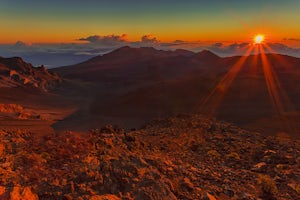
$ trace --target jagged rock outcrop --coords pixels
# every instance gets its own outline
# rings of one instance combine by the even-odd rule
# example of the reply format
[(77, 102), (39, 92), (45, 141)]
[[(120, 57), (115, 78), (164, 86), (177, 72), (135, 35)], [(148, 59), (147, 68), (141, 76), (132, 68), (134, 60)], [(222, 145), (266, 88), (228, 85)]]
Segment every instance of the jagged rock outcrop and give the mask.
[(40, 115), (29, 109), (27, 109), (21, 106), (22, 105), (14, 104), (0, 104), (0, 116), (5, 117), (9, 117), (12, 119), (40, 119)]
[(23, 61), (22, 58), (17, 57), (9, 58), (4, 58), (0, 57), (0, 87), (31, 87), (38, 88), (45, 91), (55, 88), (61, 81), (61, 79), (58, 74), (49, 72), (44, 66), (38, 67), (34, 67), (30, 64)]

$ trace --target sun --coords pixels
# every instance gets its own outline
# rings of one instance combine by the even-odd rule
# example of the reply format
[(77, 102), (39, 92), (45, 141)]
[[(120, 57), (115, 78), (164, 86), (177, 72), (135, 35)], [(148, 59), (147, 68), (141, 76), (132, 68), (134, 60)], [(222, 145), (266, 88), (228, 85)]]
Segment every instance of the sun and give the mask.
[(260, 34), (259, 34), (255, 36), (254, 39), (254, 43), (257, 44), (261, 44), (264, 40), (264, 35)]

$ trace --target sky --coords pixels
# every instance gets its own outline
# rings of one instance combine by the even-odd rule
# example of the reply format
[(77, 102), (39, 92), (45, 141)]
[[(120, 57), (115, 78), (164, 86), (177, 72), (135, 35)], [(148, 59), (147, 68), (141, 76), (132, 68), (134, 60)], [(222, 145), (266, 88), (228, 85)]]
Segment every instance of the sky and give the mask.
[(165, 41), (180, 40), (231, 41), (245, 41), (250, 37), (257, 32), (265, 32), (272, 40), (280, 40), (284, 38), (300, 38), (300, 18), (299, 14), (300, 4), (300, 0), (253, 0), (249, 1), (233, 0), (210, 0), (206, 1), (202, 0), (153, 0), (151, 1), (139, 0), (31, 0), (0, 0), (0, 21), (1, 27), (6, 27), (1, 32), (0, 43), (13, 43), (19, 40), (31, 43), (38, 42), (50, 43), (53, 42), (69, 42), (81, 37), (92, 35), (128, 34), (130, 40), (137, 40), (141, 35), (153, 34)]
[[(57, 53), (55, 49), (65, 49), (64, 53), (68, 53), (66, 47), (75, 51), (85, 49), (76, 54), (86, 54), (93, 48), (94, 53), (101, 53), (126, 43), (142, 46), (146, 44), (156, 46), (160, 43), (171, 46), (175, 43), (181, 42), (193, 51), (205, 46), (220, 43), (229, 45), (237, 43), (241, 44), (251, 42), (256, 34), (260, 33), (265, 35), (267, 41), (271, 43), (278, 43), (286, 45), (290, 48), (300, 48), (300, 18), (299, 14), (300, 0), (253, 0), (249, 1), (233, 0), (154, 0), (150, 1), (142, 0), (54, 0), (0, 0), (0, 23), (1, 27), (0, 40), (0, 55), (24, 55), (24, 52), (37, 51), (53, 51)], [(26, 49), (26, 45), (32, 47)], [(62, 43), (67, 46), (61, 47)], [(102, 50), (97, 52), (97, 48)]]

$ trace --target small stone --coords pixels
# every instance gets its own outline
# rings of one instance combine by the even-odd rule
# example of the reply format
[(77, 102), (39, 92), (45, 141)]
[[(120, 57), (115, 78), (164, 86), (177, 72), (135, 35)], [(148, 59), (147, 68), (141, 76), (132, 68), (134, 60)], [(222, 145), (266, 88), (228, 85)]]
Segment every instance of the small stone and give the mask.
[(109, 194), (107, 195), (102, 195), (101, 196), (99, 195), (93, 196), (89, 199), (92, 200), (120, 200), (120, 198), (114, 195)]
[(267, 168), (267, 164), (265, 162), (261, 162), (257, 164), (253, 166), (254, 167), (250, 170), (255, 171), (260, 171), (260, 172), (265, 170)]
[(193, 183), (191, 182), (189, 178), (185, 177), (187, 178), (184, 178), (181, 184), (182, 187), (186, 190), (190, 192), (193, 191), (194, 187)]
[(203, 196), (203, 200), (216, 200), (216, 198), (212, 195), (208, 193), (207, 193)]
[(0, 186), (0, 196), (4, 194), (6, 192), (6, 188), (2, 186)]
[(68, 194), (64, 195), (64, 198), (67, 200), (73, 200), (72, 196), (70, 195), (72, 194)]
[(229, 189), (228, 189), (224, 191), (224, 195), (225, 194), (230, 197), (232, 198), (235, 194), (235, 192), (233, 190)]
[(16, 186), (12, 189), (14, 190), (10, 193), (10, 196), (11, 200), (18, 200), (22, 199), (27, 200), (27, 199), (34, 200), (39, 200), (38, 195), (33, 193), (34, 192), (32, 192), (30, 187), (25, 187), (22, 191), (22, 188), (18, 186)]

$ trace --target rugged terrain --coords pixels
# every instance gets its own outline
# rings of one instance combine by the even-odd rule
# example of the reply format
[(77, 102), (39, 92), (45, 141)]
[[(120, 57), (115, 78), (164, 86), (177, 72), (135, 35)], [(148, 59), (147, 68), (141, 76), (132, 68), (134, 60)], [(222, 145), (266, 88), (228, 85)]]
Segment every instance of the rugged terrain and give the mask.
[(283, 134), (277, 137), (267, 137), (261, 134), (243, 130), (231, 124), (220, 122), (197, 115), (181, 115), (176, 117), (154, 121), (146, 125), (141, 129), (127, 132), (122, 129), (108, 125), (100, 129), (94, 129), (87, 133), (66, 132), (62, 134), (49, 134), (43, 136), (20, 130), (15, 132), (2, 130), (0, 134), (1, 144), (0, 182), (0, 199), (95, 199), (139, 199), (143, 200), (152, 199), (211, 199), (237, 199), (241, 200), (264, 199), (299, 199), (300, 193), (300, 144), (298, 140), (293, 140)]
[[(122, 199), (126, 200), (135, 199), (201, 199), (236, 199), (240, 200), (269, 199), (298, 199), (300, 194), (300, 153), (299, 132), (296, 126), (289, 126), (290, 133), (280, 125), (284, 122), (290, 122), (286, 125), (299, 125), (299, 73), (299, 59), (281, 55), (267, 55), (287, 96), (291, 97), (291, 102), (285, 101), (284, 105), (296, 104), (293, 108), (286, 106), (284, 116), (276, 116), (269, 100), (268, 91), (262, 69), (262, 61), (258, 56), (221, 58), (208, 51), (193, 53), (185, 50), (169, 51), (161, 51), (151, 48), (136, 48), (124, 47), (110, 53), (74, 66), (59, 68), (50, 72), (43, 67), (36, 68), (19, 58), (0, 58), (0, 199), (47, 199), (51, 200), (60, 199)], [(241, 58), (245, 60), (240, 72), (225, 95), (216, 115), (219, 119), (228, 119), (251, 129), (260, 128), (261, 132), (244, 130), (232, 124), (218, 121), (205, 115), (193, 114), (203, 112), (199, 108), (202, 101)], [(106, 123), (122, 125), (118, 126), (102, 125)], [(278, 56), (284, 64), (276, 63)], [(154, 117), (159, 119), (143, 125), (147, 121), (151, 121)], [(187, 115), (176, 115), (179, 113), (194, 113)], [(63, 79), (54, 72), (60, 73)]]
[[(208, 51), (203, 51), (196, 53), (184, 50), (168, 51), (157, 50), (153, 48), (139, 48), (123, 47), (104, 55), (95, 57), (85, 62), (74, 65), (51, 69), (67, 79), (89, 83), (91, 85), (86, 88), (86, 101), (76, 113), (55, 125), (56, 129), (79, 129), (84, 127), (74, 127), (75, 122), (81, 121), (91, 127), (110, 122), (117, 123), (126, 128), (138, 127), (146, 121), (155, 118), (172, 116), (181, 113), (197, 113), (211, 115), (210, 107), (216, 108), (212, 115), (218, 119), (235, 123), (242, 127), (272, 135), (284, 131), (299, 138), (300, 124), (299, 104), (300, 98), (300, 67), (300, 59), (284, 55), (274, 54), (226, 57), (222, 58)], [(279, 119), (272, 103), (272, 94), (270, 94), (270, 81), (265, 68), (271, 71), (274, 90), (282, 100), (283, 110)], [(218, 96), (204, 103), (206, 99), (218, 87)], [(281, 118), (285, 118), (290, 124), (281, 124)], [(222, 82), (224, 76), (232, 81)], [(220, 102), (214, 104), (215, 100)]]
[(27, 63), (18, 57), (8, 58), (4, 58), (0, 57), (0, 129), (4, 128), (8, 130), (26, 129), (34, 133), (38, 133), (42, 132), (46, 134), (54, 131), (51, 125), (58, 121), (63, 119), (75, 111), (77, 107), (74, 105), (73, 101), (67, 100), (70, 98), (58, 94), (52, 93), (55, 89), (63, 84), (63, 80), (58, 74), (50, 72), (43, 66), (38, 67), (34, 67), (29, 63)]
[[(270, 135), (275, 135), (281, 132), (285, 132), (295, 137), (299, 137), (300, 125), (300, 115), (299, 108), (300, 92), (299, 83), (300, 70), (299, 65), (300, 59), (288, 56), (275, 54), (266, 54), (265, 58), (273, 72), (274, 88), (273, 94), (270, 94), (270, 84), (266, 84), (268, 79), (265, 74), (263, 55), (238, 56), (223, 58), (208, 51), (203, 51), (196, 53), (184, 50), (166, 51), (146, 47), (140, 48), (123, 47), (102, 56), (97, 56), (85, 62), (74, 65), (48, 70), (43, 67), (35, 67), (19, 58), (0, 58), (0, 103), (2, 107), (8, 107), (12, 104), (22, 107), (23, 111), (14, 113), (0, 112), (1, 123), (0, 127), (13, 126), (22, 128), (26, 126), (32, 130), (30, 123), (41, 125), (50, 131), (63, 131), (68, 130), (83, 131), (109, 123), (117, 124), (127, 129), (140, 127), (144, 123), (154, 118), (164, 118), (182, 113), (203, 114), (216, 117), (218, 119), (234, 123), (244, 128)], [(282, 105), (282, 111), (279, 116), (271, 101), (275, 94), (283, 100), (276, 104)], [(212, 96), (205, 104), (206, 98), (217, 89), (218, 93), (216, 97)], [(221, 82), (226, 77), (232, 78), (232, 82), (228, 83)], [(234, 68), (240, 68), (236, 76), (231, 75)], [(215, 107), (214, 113), (210, 111), (210, 107)]]
[(34, 67), (30, 64), (23, 61), (22, 58), (17, 57), (9, 58), (4, 58), (0, 57), (0, 87), (31, 87), (38, 88), (42, 90), (46, 91), (55, 87), (61, 82), (61, 78), (57, 74), (49, 72), (44, 66), (38, 67)]

